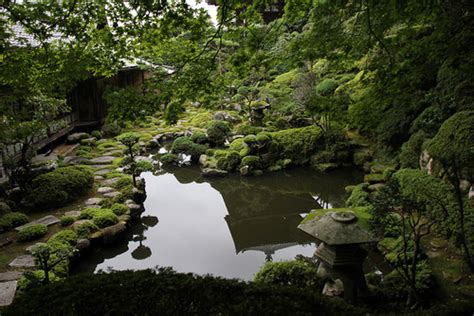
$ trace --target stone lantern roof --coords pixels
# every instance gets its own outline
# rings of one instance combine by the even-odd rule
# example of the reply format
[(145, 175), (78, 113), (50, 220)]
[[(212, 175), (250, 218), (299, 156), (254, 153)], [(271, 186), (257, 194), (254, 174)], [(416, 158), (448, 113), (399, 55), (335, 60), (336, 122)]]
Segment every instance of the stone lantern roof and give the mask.
[[(355, 210), (347, 209), (335, 209), (333, 210), (316, 210), (307, 215), (305, 219), (298, 225), (298, 228), (303, 231), (329, 246), (355, 245), (356, 244), (374, 243), (378, 241), (370, 232), (363, 227), (364, 225), (363, 219), (357, 216)], [(362, 210), (357, 210), (358, 213)]]

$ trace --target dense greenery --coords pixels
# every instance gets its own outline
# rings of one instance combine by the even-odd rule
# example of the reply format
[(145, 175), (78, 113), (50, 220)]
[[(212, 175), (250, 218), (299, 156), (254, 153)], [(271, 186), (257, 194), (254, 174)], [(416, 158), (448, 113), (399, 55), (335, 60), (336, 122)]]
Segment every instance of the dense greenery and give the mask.
[(366, 313), (339, 301), (331, 301), (316, 293), (294, 287), (285, 287), (273, 285), (266, 285), (209, 277), (201, 277), (188, 274), (178, 274), (168, 270), (162, 270), (158, 273), (148, 270), (134, 272), (129, 271), (93, 274), (86, 277), (79, 275), (46, 286), (33, 289), (20, 296), (6, 312), (6, 315), (19, 315), (30, 314), (33, 309), (36, 315), (65, 314), (120, 314), (137, 315), (146, 314), (150, 312), (168, 315), (185, 314), (200, 314), (204, 315), (229, 314), (314, 314), (324, 315), (345, 314), (357, 315)]

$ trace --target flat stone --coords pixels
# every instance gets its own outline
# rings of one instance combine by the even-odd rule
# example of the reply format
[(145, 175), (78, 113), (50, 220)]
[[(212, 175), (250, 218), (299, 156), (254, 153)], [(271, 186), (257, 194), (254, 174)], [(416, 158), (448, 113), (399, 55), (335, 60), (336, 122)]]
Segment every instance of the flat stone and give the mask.
[(97, 205), (104, 199), (100, 198), (89, 198), (89, 199), (85, 201), (85, 205), (89, 206), (92, 205)]
[(101, 187), (96, 191), (101, 194), (109, 193), (115, 191), (115, 189), (111, 187)]
[(79, 217), (81, 213), (81, 211), (76, 210), (74, 211), (69, 211), (64, 213), (64, 216)]
[(121, 193), (116, 191), (112, 192), (111, 192), (103, 194), (105, 196), (103, 197), (110, 198), (114, 198), (120, 195), (121, 195)]
[(97, 176), (97, 174), (94, 178), (94, 180), (99, 181), (106, 179), (102, 176)]
[(104, 168), (104, 165), (102, 164), (94, 164), (92, 165), (87, 165), (90, 167), (95, 169)]
[(333, 282), (328, 280), (325, 284), (323, 289), (322, 294), (328, 296), (337, 296), (341, 295), (344, 291), (344, 287), (343, 282), (339, 279), (337, 279)]
[(9, 264), (10, 267), (17, 268), (31, 268), (35, 267), (35, 261), (33, 256), (29, 255), (21, 255), (16, 258), (11, 262)]
[(40, 242), (39, 242), (35, 244), (30, 246), (25, 249), (27, 253), (30, 253), (31, 254), (35, 247), (36, 248), (37, 246), (46, 245), (46, 243)]
[(154, 161), (151, 157), (143, 156), (137, 156), (135, 159), (136, 162), (142, 161), (146, 161), (150, 163), (153, 163)]
[(204, 168), (203, 170), (202, 168), (201, 175), (204, 177), (222, 177), (227, 175), (228, 173), (227, 171), (223, 170), (216, 169), (210, 168)]
[(16, 271), (9, 271), (1, 273), (0, 274), (0, 282), (14, 281), (19, 279), (23, 274), (22, 272)]
[(105, 186), (109, 186), (119, 181), (121, 179), (118, 177), (114, 178), (108, 179), (102, 182), (104, 183), (101, 183)]
[(113, 160), (117, 158), (118, 157), (112, 156), (102, 156), (100, 157), (94, 158), (89, 160), (90, 163), (95, 164), (110, 164), (114, 161)]
[(64, 158), (64, 163), (67, 164), (83, 164), (88, 162), (89, 161), (87, 158), (76, 156), (68, 156)]
[(95, 171), (95, 175), (105, 175), (110, 172), (112, 171), (109, 169), (103, 169), (101, 170)]
[(13, 301), (16, 292), (17, 286), (17, 281), (7, 281), (9, 282), (4, 282), (0, 283), (0, 306), (9, 306)]
[(87, 133), (73, 133), (67, 137), (67, 142), (72, 143), (76, 143), (83, 139), (89, 138), (91, 136)]
[(41, 224), (48, 226), (50, 226), (59, 223), (60, 221), (58, 218), (52, 215), (48, 215), (37, 220), (33, 221), (21, 226), (15, 228), (15, 230), (19, 231), (24, 228), (32, 225)]

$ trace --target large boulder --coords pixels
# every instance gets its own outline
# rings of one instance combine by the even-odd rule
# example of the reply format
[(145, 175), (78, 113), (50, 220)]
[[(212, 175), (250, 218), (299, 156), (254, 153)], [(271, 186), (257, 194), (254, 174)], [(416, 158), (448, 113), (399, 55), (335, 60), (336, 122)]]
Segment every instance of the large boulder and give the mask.
[(126, 231), (126, 227), (125, 223), (121, 222), (118, 223), (112, 226), (107, 227), (101, 230), (102, 232), (102, 236), (104, 244), (108, 245), (116, 242), (121, 240), (124, 236), (124, 234)]

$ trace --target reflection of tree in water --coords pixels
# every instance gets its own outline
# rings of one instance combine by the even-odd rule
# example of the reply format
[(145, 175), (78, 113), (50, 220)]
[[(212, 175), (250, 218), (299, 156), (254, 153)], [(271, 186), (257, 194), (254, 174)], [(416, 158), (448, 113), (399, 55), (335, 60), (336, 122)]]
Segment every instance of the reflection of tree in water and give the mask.
[(140, 225), (137, 225), (139, 229), (136, 235), (131, 239), (136, 242), (139, 241), (139, 246), (134, 250), (133, 250), (131, 254), (134, 259), (138, 260), (142, 260), (147, 258), (151, 256), (152, 252), (150, 248), (142, 244), (147, 239), (144, 233), (148, 228), (153, 227), (158, 223), (158, 218), (154, 216), (143, 216), (140, 221)]

